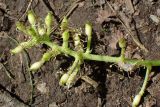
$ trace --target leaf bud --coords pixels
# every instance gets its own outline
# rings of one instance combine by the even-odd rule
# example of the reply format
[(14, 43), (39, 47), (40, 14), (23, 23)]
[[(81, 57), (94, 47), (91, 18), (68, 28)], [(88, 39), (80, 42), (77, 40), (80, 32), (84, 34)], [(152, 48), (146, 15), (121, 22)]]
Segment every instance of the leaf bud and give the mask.
[(65, 73), (65, 75), (64, 73), (60, 80), (59, 84), (62, 86), (64, 86), (66, 83), (69, 77), (69, 74)]
[(60, 27), (62, 31), (66, 30), (68, 27), (68, 22), (67, 17), (64, 17), (61, 23)]
[(47, 27), (51, 27), (53, 18), (53, 16), (51, 12), (49, 12), (46, 17), (45, 19), (45, 23)]
[(67, 86), (69, 87), (73, 84), (76, 77), (77, 73), (75, 70), (69, 77), (66, 83)]
[(119, 40), (119, 44), (120, 48), (125, 48), (126, 46), (126, 42), (124, 38), (122, 38)]
[(24, 48), (20, 45), (19, 44), (16, 48), (11, 50), (11, 53), (15, 54), (20, 53), (23, 49)]
[(35, 25), (36, 23), (36, 18), (34, 12), (30, 10), (29, 12), (28, 10), (28, 20), (31, 25)]
[(46, 30), (44, 28), (40, 27), (38, 27), (38, 32), (40, 36), (43, 36), (46, 32)]
[(67, 30), (65, 31), (64, 31), (62, 35), (63, 41), (68, 41), (69, 37), (69, 31)]
[(17, 22), (16, 25), (17, 29), (21, 31), (25, 32), (26, 29), (23, 23), (19, 22)]
[(91, 37), (92, 33), (92, 28), (91, 24), (87, 23), (85, 25), (85, 32), (87, 36)]
[(30, 70), (33, 71), (37, 70), (45, 63), (43, 62), (45, 61), (41, 60), (37, 62), (35, 62), (35, 63), (31, 65)]

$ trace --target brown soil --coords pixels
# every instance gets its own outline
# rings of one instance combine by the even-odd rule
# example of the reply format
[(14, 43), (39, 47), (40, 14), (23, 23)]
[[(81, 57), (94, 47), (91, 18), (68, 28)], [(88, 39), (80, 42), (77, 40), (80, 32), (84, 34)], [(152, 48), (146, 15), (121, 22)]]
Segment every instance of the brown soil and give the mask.
[[(93, 61), (85, 61), (81, 71), (80, 75), (87, 75), (98, 83), (100, 85), (95, 89), (94, 87), (80, 79), (76, 83), (71, 89), (67, 89), (59, 85), (60, 73), (66, 69), (72, 63), (72, 59), (68, 57), (60, 56), (48, 62), (37, 72), (33, 76), (34, 78), (33, 103), (29, 105), (32, 90), (30, 80), (29, 72), (27, 72), (27, 59), (24, 53), (15, 55), (10, 55), (10, 50), (17, 46), (16, 42), (9, 38), (10, 37), (15, 39), (19, 42), (25, 41), (29, 38), (22, 33), (16, 30), (15, 24), (18, 20), (25, 12), (29, 3), (29, 0), (0, 0), (0, 74), (0, 90), (11, 94), (11, 97), (26, 105), (38, 107), (130, 107), (134, 96), (139, 92), (143, 82), (145, 74), (145, 70), (142, 68), (131, 73), (121, 72), (117, 66), (110, 67), (111, 64)], [(70, 26), (77, 28), (84, 28), (84, 24), (88, 21), (92, 23), (94, 31), (92, 43), (92, 53), (107, 55), (118, 55), (119, 51), (116, 47), (116, 39), (120, 33), (128, 40), (128, 49), (127, 53), (133, 57), (148, 59), (160, 59), (160, 36), (159, 38), (160, 30), (160, 25), (150, 18), (150, 15), (154, 15), (160, 18), (160, 1), (156, 0), (131, 0), (133, 8), (130, 5), (126, 0), (109, 0), (110, 4), (115, 8), (118, 14), (123, 14), (122, 16), (126, 22), (125, 23), (130, 25), (133, 32), (137, 32), (138, 37), (143, 45), (150, 51), (146, 53), (139, 48), (137, 50), (137, 46), (128, 33), (125, 28), (117, 19), (105, 1), (106, 0), (81, 0), (78, 7), (74, 9), (74, 11), (69, 15)], [(39, 17), (44, 17), (49, 10), (53, 9), (56, 15), (59, 20), (73, 5), (75, 0), (33, 0), (31, 7)], [(140, 104), (143, 107), (160, 107), (160, 94), (159, 67), (153, 68), (154, 73), (151, 78), (144, 96)], [(46, 50), (45, 46), (39, 46), (26, 50), (30, 59), (31, 64), (39, 60), (41, 56)], [(36, 88), (40, 84), (45, 84), (46, 92), (41, 92)], [(9, 78), (6, 74), (6, 70), (11, 72), (14, 77), (14, 79)], [(0, 106), (4, 106), (8, 107), (0, 97)], [(27, 25), (27, 20), (26, 15), (19, 20), (26, 22)], [(48, 1), (48, 6), (43, 2), (41, 1)]]

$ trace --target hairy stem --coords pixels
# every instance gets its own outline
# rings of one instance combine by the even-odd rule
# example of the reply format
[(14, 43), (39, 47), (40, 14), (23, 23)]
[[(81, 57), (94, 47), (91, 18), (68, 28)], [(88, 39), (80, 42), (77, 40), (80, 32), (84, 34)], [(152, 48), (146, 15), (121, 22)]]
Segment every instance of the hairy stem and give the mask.
[(139, 104), (144, 93), (147, 86), (147, 84), (149, 79), (149, 75), (151, 71), (151, 67), (152, 68), (149, 64), (147, 67), (147, 69), (144, 81), (142, 87), (140, 91), (135, 97), (132, 104), (132, 107), (137, 107)]
[[(121, 62), (122, 58), (121, 60), (121, 57), (115, 57), (104, 55), (97, 55), (93, 54), (81, 53), (82, 56), (84, 60), (91, 60), (100, 61), (109, 62), (113, 63), (112, 62), (116, 63)], [(160, 64), (160, 60), (145, 60), (141, 59), (143, 60), (137, 59), (132, 59), (124, 58), (124, 63), (133, 64), (137, 65), (138, 66), (148, 66), (146, 65), (155, 66), (159, 66)], [(67, 54), (76, 58), (80, 53), (72, 50), (68, 48), (65, 48), (65, 50), (62, 46), (58, 46), (57, 44), (51, 42), (45, 41), (42, 42), (52, 48), (54, 47), (55, 48), (61, 52), (62, 53), (63, 53)]]
[(147, 66), (146, 76), (145, 77), (143, 85), (140, 92), (138, 93), (141, 95), (143, 95), (147, 85), (150, 72), (151, 72), (151, 68), (153, 68), (151, 66)]

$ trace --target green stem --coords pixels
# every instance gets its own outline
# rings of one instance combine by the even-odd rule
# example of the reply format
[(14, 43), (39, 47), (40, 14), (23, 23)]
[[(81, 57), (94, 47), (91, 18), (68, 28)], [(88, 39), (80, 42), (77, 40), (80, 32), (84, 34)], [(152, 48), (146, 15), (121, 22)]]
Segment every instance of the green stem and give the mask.
[(62, 35), (63, 41), (62, 47), (67, 48), (68, 48), (68, 43), (69, 35), (69, 31), (67, 30), (65, 31), (64, 31)]
[(100, 55), (88, 54), (82, 53), (84, 59), (89, 60), (101, 61), (108, 62), (113, 62), (117, 63), (121, 61), (121, 57), (113, 57), (105, 55), (104, 57), (104, 55)]
[(88, 38), (87, 43), (87, 47), (86, 52), (87, 54), (91, 53), (90, 47), (91, 49), (91, 45), (92, 31), (92, 27), (90, 23), (86, 23), (85, 28), (85, 32)]
[(47, 37), (49, 37), (51, 32), (51, 27), (49, 27), (48, 26), (47, 31), (46, 35), (47, 33)]
[(77, 65), (79, 61), (80, 60), (76, 58), (74, 62), (70, 68), (68, 72), (69, 75), (71, 75), (74, 70), (75, 70)]
[(91, 52), (90, 47), (91, 49), (91, 36), (88, 36), (87, 46), (86, 53), (90, 53)]
[[(97, 55), (93, 54), (81, 53), (82, 56), (84, 60), (89, 60), (102, 61), (106, 62), (117, 63), (122, 61), (121, 58), (122, 57), (115, 57), (104, 55)], [(138, 66), (148, 66), (146, 65), (155, 66), (160, 66), (160, 60), (145, 60), (135, 59), (131, 59), (125, 58), (124, 61), (124, 63), (132, 64), (136, 64)], [(76, 56), (79, 55), (79, 52), (74, 51), (68, 48), (65, 48), (65, 50), (62, 46), (58, 46), (57, 44), (51, 42), (45, 41), (40, 42), (43, 43), (47, 45), (52, 48), (54, 47), (55, 48), (61, 52), (62, 53), (64, 53), (74, 57), (78, 57)]]
[(121, 51), (121, 56), (120, 56), (123, 63), (125, 60), (125, 48), (122, 48)]
[(152, 67), (151, 66), (147, 66), (147, 69), (144, 81), (143, 85), (140, 92), (139, 93), (142, 97), (143, 95), (145, 90), (148, 82), (150, 71), (151, 73), (151, 69)]
[(145, 91), (149, 78), (149, 73), (150, 75), (151, 69), (152, 67), (150, 65), (146, 65), (147, 69), (145, 77), (144, 82), (140, 91), (135, 97), (132, 104), (132, 107), (137, 107), (138, 106)]

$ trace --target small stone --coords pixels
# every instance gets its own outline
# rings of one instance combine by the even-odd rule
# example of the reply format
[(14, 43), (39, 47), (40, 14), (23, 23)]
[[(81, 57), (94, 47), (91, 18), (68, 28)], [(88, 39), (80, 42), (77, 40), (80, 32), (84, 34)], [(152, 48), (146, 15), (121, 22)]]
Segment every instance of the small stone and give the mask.
[(58, 107), (56, 103), (57, 102), (51, 102), (53, 103), (49, 104), (49, 107)]
[(47, 87), (45, 82), (42, 82), (37, 84), (37, 89), (43, 94), (47, 94), (49, 92), (49, 88)]
[(160, 9), (157, 9), (157, 16), (160, 16)]
[(154, 15), (150, 15), (150, 19), (157, 24), (160, 22), (159, 18), (158, 17)]

